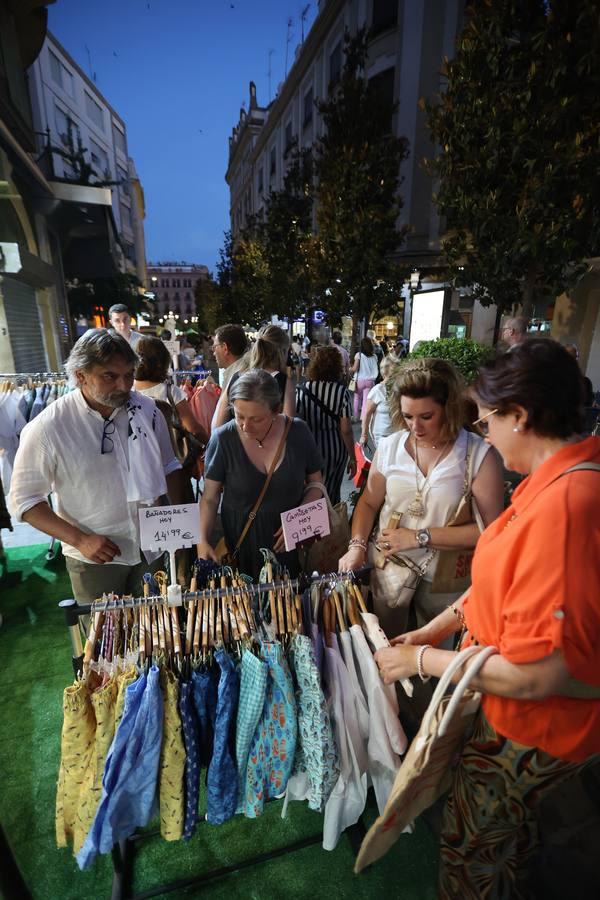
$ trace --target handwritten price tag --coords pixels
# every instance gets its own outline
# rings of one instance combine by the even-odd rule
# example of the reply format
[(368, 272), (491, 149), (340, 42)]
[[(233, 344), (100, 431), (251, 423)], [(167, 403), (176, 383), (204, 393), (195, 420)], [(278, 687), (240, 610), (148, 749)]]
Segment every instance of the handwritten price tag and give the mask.
[(327, 504), (323, 498), (281, 513), (281, 518), (286, 550), (289, 551), (293, 549), (300, 543), (308, 539), (329, 534), (330, 528)]
[(200, 521), (199, 504), (186, 504), (182, 505), (144, 508), (139, 509), (140, 531), (140, 544), (143, 550), (162, 551), (190, 547), (198, 542)]

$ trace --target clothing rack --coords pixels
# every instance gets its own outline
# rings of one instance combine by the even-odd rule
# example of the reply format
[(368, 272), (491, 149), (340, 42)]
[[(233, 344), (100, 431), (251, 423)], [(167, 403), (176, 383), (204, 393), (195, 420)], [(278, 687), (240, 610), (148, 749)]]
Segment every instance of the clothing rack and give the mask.
[[(322, 831), (275, 850), (265, 852), (234, 864), (187, 878), (164, 883), (135, 894), (132, 889), (134, 856), (140, 842), (160, 834), (159, 829), (137, 833), (114, 845), (111, 852), (113, 867), (113, 876), (111, 900), (144, 900), (164, 894), (183, 891), (191, 887), (200, 886), (223, 879), (229, 875), (301, 850), (321, 842), (323, 836)], [(153, 595), (148, 597), (116, 599), (80, 605), (75, 599), (62, 600), (58, 605), (63, 611), (71, 637), (73, 653), (72, 663), (76, 678), (82, 670), (84, 654), (78, 617), (100, 611), (131, 609), (143, 604), (153, 605), (166, 602), (164, 595)], [(372, 566), (368, 566), (353, 573), (334, 573), (274, 582), (247, 585), (241, 588), (217, 588), (183, 593), (184, 602), (211, 596), (230, 596), (234, 593), (261, 593), (285, 587), (303, 590), (313, 584), (325, 584), (341, 577), (365, 576)], [(344, 832), (350, 844), (353, 854), (357, 856), (367, 831), (361, 815), (358, 821)], [(206, 820), (198, 824), (207, 826)]]
[[(73, 654), (72, 665), (76, 678), (82, 670), (84, 653), (78, 618), (97, 612), (116, 611), (126, 609), (134, 609), (142, 605), (158, 605), (166, 602), (166, 597), (162, 595), (152, 595), (147, 597), (115, 599), (85, 604), (80, 604), (74, 599), (65, 599), (58, 604), (65, 614), (65, 620), (71, 636)], [(182, 594), (183, 603), (203, 599), (229, 597), (245, 594), (257, 594), (286, 589), (291, 589), (303, 592), (306, 587), (316, 584), (326, 584), (343, 577), (354, 577), (358, 580), (370, 571), (371, 564), (351, 573), (331, 573), (291, 579), (284, 581), (262, 582), (258, 584), (250, 584), (239, 587), (210, 588), (200, 591), (187, 591)]]
[[(0, 380), (9, 380), (17, 382), (22, 382), (30, 379), (38, 381), (54, 381), (56, 380), (67, 381), (67, 376), (65, 372), (47, 372), (40, 371), (36, 372), (0, 373)], [(56, 557), (58, 553), (60, 543), (57, 538), (52, 537), (46, 555), (46, 561), (53, 561)], [(51, 500), (49, 496), (48, 502), (52, 509)], [(16, 386), (23, 387), (22, 383)]]

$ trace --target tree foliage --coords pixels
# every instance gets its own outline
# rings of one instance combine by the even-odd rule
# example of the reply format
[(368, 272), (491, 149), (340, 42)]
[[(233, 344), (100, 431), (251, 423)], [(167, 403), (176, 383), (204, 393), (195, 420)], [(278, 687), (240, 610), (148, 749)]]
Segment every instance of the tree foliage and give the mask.
[(447, 218), (449, 233), (444, 246), (450, 269), (458, 284), (475, 284), (474, 295), (486, 305), (494, 301), (503, 310), (520, 301), (529, 313), (532, 301), (557, 295), (577, 282), (584, 258), (597, 254), (600, 235), (600, 193), (596, 187), (600, 165), (600, 32), (597, 0), (474, 0), (467, 14), (467, 24), (458, 41), (455, 58), (445, 63), (446, 89), (433, 104), (425, 104), (431, 133), (440, 150), (430, 169), (439, 182), (437, 203)]
[(409, 354), (409, 358), (439, 358), (451, 362), (461, 373), (467, 383), (473, 382), (481, 365), (492, 357), (496, 351), (488, 345), (484, 345), (470, 339), (452, 337), (419, 342), (417, 347)]
[(350, 309), (355, 319), (369, 318), (375, 306), (385, 307), (398, 299), (403, 279), (393, 257), (403, 240), (407, 229), (397, 228), (397, 219), (403, 204), (399, 192), (401, 163), (408, 155), (407, 139), (395, 137), (391, 130), (393, 107), (377, 88), (365, 78), (365, 69), (368, 47), (368, 33), (363, 28), (354, 36), (345, 36), (345, 60), (339, 84), (331, 87), (327, 100), (318, 104), (325, 127), (324, 134), (317, 143), (315, 156), (317, 220), (320, 244), (319, 279), (326, 292), (326, 309), (337, 315), (347, 315)]

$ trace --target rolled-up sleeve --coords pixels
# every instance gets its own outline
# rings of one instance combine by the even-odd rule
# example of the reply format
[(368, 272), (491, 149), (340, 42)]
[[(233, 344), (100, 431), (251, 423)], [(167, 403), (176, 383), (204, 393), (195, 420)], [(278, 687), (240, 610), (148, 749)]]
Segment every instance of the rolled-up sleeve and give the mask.
[(10, 511), (18, 522), (22, 521), (23, 514), (42, 502), (46, 502), (54, 487), (55, 465), (53, 454), (47, 443), (43, 429), (37, 426), (35, 421), (25, 426), (21, 433), (19, 448), (16, 455), (11, 482), (9, 501)]

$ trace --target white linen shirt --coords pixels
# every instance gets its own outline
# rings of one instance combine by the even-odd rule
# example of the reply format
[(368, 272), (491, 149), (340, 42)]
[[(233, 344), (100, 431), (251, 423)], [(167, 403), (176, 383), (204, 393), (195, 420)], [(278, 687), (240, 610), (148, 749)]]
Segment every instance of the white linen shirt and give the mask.
[[(127, 501), (127, 480), (129, 476), (128, 432), (129, 424), (126, 406), (120, 407), (109, 417), (115, 422), (115, 430), (110, 436), (113, 442), (113, 451), (100, 454), (105, 421), (100, 413), (89, 406), (79, 389), (75, 389), (50, 405), (23, 429), (13, 471), (10, 499), (11, 510), (17, 521), (22, 521), (23, 514), (41, 502), (46, 502), (51, 491), (56, 494), (56, 513), (71, 524), (88, 533), (106, 535), (119, 546), (121, 553), (112, 563), (131, 566), (140, 562), (139, 528), (138, 509), (146, 504)], [(163, 416), (159, 415), (156, 420), (156, 436), (165, 476), (181, 467), (174, 454), (167, 426)], [(75, 547), (63, 542), (63, 555), (91, 564)], [(148, 563), (159, 555), (145, 552)]]

